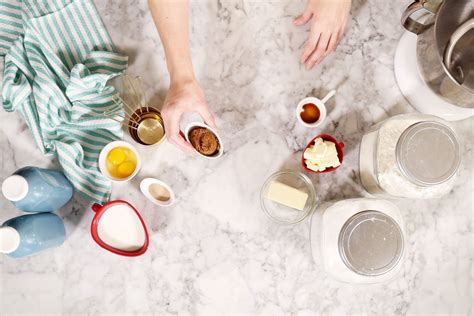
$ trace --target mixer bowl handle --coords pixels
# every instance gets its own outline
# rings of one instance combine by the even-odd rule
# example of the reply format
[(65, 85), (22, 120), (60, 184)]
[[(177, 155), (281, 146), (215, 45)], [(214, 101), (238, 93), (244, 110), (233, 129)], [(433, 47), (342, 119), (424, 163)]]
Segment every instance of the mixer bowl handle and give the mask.
[(422, 33), (432, 25), (430, 24), (424, 24), (415, 20), (415, 19), (410, 16), (414, 13), (422, 9), (424, 9), (433, 14), (436, 14), (439, 8), (443, 1), (444, 0), (416, 0), (408, 6), (405, 10), (402, 15), (401, 22), (402, 26), (408, 31), (413, 33), (417, 35)]
[[(446, 47), (443, 58), (443, 62), (447, 69), (449, 74), (451, 74), (453, 64), (452, 57), (454, 49), (458, 41), (469, 31), (474, 28), (474, 18), (471, 18), (459, 26), (456, 30), (451, 36)], [(457, 78), (453, 78), (453, 76), (449, 76), (459, 84), (462, 85), (464, 78), (464, 74), (461, 72)]]

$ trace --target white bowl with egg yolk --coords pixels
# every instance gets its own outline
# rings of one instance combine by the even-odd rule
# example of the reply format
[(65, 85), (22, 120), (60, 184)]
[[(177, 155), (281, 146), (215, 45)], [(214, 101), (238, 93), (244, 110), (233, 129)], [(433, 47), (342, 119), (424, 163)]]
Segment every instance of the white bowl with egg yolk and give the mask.
[[(124, 141), (113, 141), (105, 146), (101, 151), (99, 157), (98, 164), (99, 162), (99, 169), (102, 174), (110, 180), (116, 182), (125, 182), (129, 181), (136, 176), (139, 171), (141, 167), (141, 159), (139, 154), (135, 147), (129, 143)], [(135, 169), (128, 177), (124, 178), (118, 178), (111, 175), (107, 167), (107, 158), (111, 150), (118, 147), (124, 147), (131, 150), (135, 154), (136, 158), (136, 164)]]

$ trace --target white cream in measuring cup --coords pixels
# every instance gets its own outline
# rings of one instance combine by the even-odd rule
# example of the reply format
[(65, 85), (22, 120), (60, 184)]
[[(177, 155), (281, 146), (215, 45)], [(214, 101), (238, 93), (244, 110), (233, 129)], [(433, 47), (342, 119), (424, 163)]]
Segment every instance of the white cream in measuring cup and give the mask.
[(137, 210), (129, 203), (123, 200), (110, 201), (104, 205), (95, 204), (91, 206), (95, 214), (91, 224), (91, 233), (92, 237), (99, 246), (115, 254), (130, 257), (140, 256), (146, 252), (149, 244), (148, 232), (145, 223)]

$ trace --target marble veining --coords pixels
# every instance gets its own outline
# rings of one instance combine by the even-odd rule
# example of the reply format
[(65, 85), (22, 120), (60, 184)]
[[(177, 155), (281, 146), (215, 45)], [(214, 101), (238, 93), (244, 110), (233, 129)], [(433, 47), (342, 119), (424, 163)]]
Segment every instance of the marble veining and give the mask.
[[(309, 221), (293, 227), (279, 227), (264, 216), (259, 207), (259, 190), (266, 177), (277, 170), (299, 168), (300, 152), (312, 137), (322, 132), (332, 134), (346, 144), (344, 165), (335, 173), (311, 176), (321, 200), (368, 196), (361, 186), (358, 174), (358, 146), (363, 133), (373, 124), (393, 115), (414, 111), (398, 91), (392, 67), (395, 49), (402, 32), (398, 18), (409, 1), (354, 0), (348, 31), (336, 52), (310, 72), (297, 63), (307, 35), (307, 28), (298, 29), (291, 24), (293, 18), (303, 10), (305, 1), (202, 0), (191, 2), (191, 43), (195, 68), (211, 108), (215, 113), (227, 153), (220, 159), (212, 161), (187, 156), (168, 143), (152, 148), (140, 147), (145, 168), (129, 185), (114, 185), (113, 198), (127, 199), (141, 211), (151, 233), (150, 248), (142, 257), (131, 259), (119, 257), (104, 251), (93, 242), (88, 231), (93, 214), (87, 202), (77, 199), (58, 212), (66, 221), (68, 240), (60, 248), (20, 260), (0, 256), (0, 311), (2, 315), (25, 314), (221, 314), (230, 313), (272, 315), (293, 314), (473, 314), (473, 243), (472, 160), (473, 119), (456, 122), (455, 127), (464, 138), (463, 155), (464, 161), (454, 190), (444, 198), (426, 201), (397, 200), (406, 224), (407, 252), (402, 270), (396, 279), (382, 284), (358, 286), (336, 282), (312, 261), (309, 242)], [(168, 80), (163, 51), (145, 1), (96, 0), (96, 4), (117, 47), (131, 57), (130, 73), (143, 76), (152, 103), (161, 106), (165, 96)], [(35, 146), (29, 131), (17, 115), (0, 111), (0, 179), (4, 178), (18, 168), (27, 165), (58, 167), (54, 157), (43, 157)], [(328, 119), (317, 129), (303, 128), (294, 117), (294, 109), (299, 100), (310, 95), (322, 97), (331, 89), (337, 89), (337, 94), (328, 104)], [(139, 180), (149, 176), (158, 177), (173, 186), (179, 200), (172, 208), (159, 208), (147, 201), (139, 192)], [(22, 215), (0, 196), (0, 221)]]

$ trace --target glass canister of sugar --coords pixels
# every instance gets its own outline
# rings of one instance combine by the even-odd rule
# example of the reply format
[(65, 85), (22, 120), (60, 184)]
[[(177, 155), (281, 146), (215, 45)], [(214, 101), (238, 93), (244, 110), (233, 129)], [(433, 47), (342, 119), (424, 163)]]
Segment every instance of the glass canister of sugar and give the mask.
[(357, 198), (337, 201), (328, 201), (319, 206), (312, 214), (310, 230), (310, 239), (312, 256), (316, 265), (322, 267), (326, 272), (337, 280), (354, 284), (363, 284), (383, 282), (394, 278), (402, 267), (405, 250), (404, 226), (399, 208), (394, 204), (386, 200), (378, 199)]
[(361, 181), (366, 190), (373, 195), (386, 197), (423, 199), (438, 198), (448, 193), (453, 187), (455, 180), (455, 176), (460, 166), (461, 156), (459, 139), (455, 132), (448, 122), (436, 116), (421, 114), (405, 114), (395, 116), (375, 125), (363, 136), (360, 147), (360, 155), (359, 160)]

